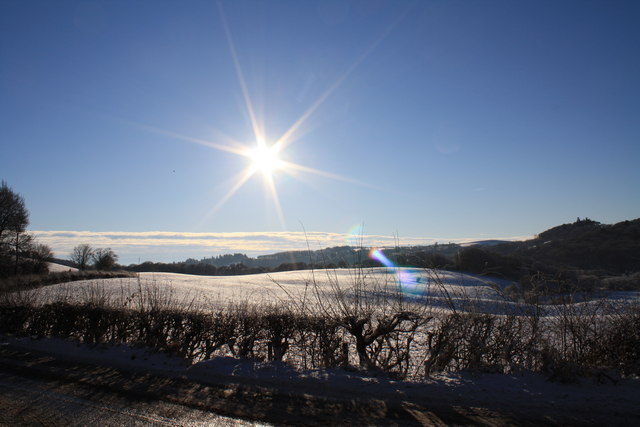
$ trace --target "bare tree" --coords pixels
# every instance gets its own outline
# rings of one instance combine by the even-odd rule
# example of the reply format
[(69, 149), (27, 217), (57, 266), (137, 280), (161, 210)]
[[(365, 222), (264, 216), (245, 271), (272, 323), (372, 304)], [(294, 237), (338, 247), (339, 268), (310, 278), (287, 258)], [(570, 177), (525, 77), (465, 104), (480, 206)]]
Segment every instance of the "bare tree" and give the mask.
[(108, 271), (113, 269), (115, 267), (118, 256), (109, 248), (99, 248), (94, 251), (92, 256), (96, 270)]
[(4, 180), (0, 185), (0, 275), (11, 274), (10, 271), (18, 275), (21, 255), (31, 242), (31, 238), (25, 231), (28, 224), (28, 212), (25, 206), (24, 199), (10, 188)]
[(48, 267), (47, 262), (53, 257), (53, 253), (51, 249), (48, 245), (35, 243), (31, 247), (29, 253), (30, 260), (32, 265), (32, 269), (34, 273), (40, 273), (48, 271)]
[(28, 217), (29, 215), (25, 205), (24, 199), (10, 188), (4, 180), (0, 185), (0, 242), (2, 242), (6, 232), (13, 233), (20, 233), (24, 232), (29, 222)]
[(93, 257), (94, 251), (89, 244), (80, 244), (73, 248), (73, 250), (70, 256), (70, 260), (75, 263), (79, 270), (85, 270), (88, 266)]
[(28, 255), (29, 250), (32, 248), (33, 242), (34, 240), (32, 235), (25, 232), (15, 231), (13, 235), (12, 243), (14, 250), (14, 259), (15, 263), (14, 268), (14, 274), (18, 275), (17, 274), (21, 272), (20, 266), (23, 255)]

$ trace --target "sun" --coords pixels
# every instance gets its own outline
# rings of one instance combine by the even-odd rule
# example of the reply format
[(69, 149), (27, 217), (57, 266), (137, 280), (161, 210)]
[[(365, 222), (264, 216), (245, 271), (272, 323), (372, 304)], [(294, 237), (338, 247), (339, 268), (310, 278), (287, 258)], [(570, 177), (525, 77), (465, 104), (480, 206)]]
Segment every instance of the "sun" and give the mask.
[(259, 171), (263, 173), (263, 175), (270, 176), (278, 170), (282, 168), (284, 164), (278, 155), (278, 150), (273, 146), (270, 147), (265, 144), (258, 144), (258, 146), (248, 151), (247, 156), (251, 161), (251, 169), (255, 172)]
[(289, 146), (300, 138), (301, 129), (306, 121), (313, 115), (324, 102), (339, 86), (372, 49), (368, 50), (332, 85), (314, 102), (307, 109), (278, 139), (268, 140), (264, 127), (263, 118), (257, 115), (240, 64), (234, 43), (222, 9), (222, 4), (218, 3), (221, 14), (222, 22), (234, 67), (237, 75), (247, 114), (255, 138), (254, 143), (249, 146), (244, 142), (236, 140), (225, 135), (220, 132), (216, 132), (223, 141), (217, 142), (207, 139), (195, 138), (160, 129), (143, 126), (148, 130), (243, 157), (247, 160), (248, 165), (241, 170), (232, 180), (232, 186), (226, 193), (211, 209), (201, 221), (202, 225), (212, 214), (216, 212), (254, 176), (260, 173), (265, 189), (265, 194), (271, 197), (281, 225), (285, 229), (285, 221), (277, 190), (276, 179), (280, 172), (295, 178), (299, 178), (299, 174), (313, 174), (327, 178), (339, 180), (347, 183), (368, 186), (367, 184), (349, 178), (306, 166), (290, 161), (288, 155), (282, 156)]

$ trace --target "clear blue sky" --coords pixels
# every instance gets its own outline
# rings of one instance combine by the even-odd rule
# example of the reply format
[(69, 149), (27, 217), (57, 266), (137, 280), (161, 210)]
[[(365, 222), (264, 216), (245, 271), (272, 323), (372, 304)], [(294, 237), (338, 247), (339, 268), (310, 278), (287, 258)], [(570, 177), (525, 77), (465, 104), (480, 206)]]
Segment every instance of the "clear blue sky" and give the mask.
[[(609, 223), (640, 217), (640, 1), (222, 1), (0, 1), (0, 177), (25, 198), (34, 231), (132, 232), (229, 233), (298, 232), (343, 233), (364, 222), (364, 234), (435, 239), (487, 238), (531, 235), (581, 216)], [(304, 119), (279, 155), (284, 160), (346, 179), (284, 169), (272, 173), (283, 220), (261, 173), (252, 176), (220, 206), (250, 159), (192, 141), (199, 140), (227, 147), (231, 138), (252, 147), (256, 143), (243, 86), (257, 121), (262, 124), (267, 143), (278, 140), (298, 119)], [(95, 243), (116, 247), (125, 263), (145, 259), (180, 260), (186, 255), (200, 257), (242, 248), (233, 245), (150, 249), (143, 242), (118, 245), (116, 236)], [(61, 257), (69, 248), (51, 237), (48, 241)]]

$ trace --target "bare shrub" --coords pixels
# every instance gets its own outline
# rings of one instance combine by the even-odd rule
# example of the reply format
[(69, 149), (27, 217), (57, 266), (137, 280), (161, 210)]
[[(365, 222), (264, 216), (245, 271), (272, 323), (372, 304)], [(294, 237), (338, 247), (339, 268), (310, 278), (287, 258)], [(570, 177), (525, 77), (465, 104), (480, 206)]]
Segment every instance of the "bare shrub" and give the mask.
[(382, 373), (398, 378), (419, 378), (439, 372), (472, 371), (511, 373), (523, 369), (545, 372), (554, 380), (573, 381), (584, 375), (597, 376), (610, 370), (625, 375), (640, 375), (640, 306), (615, 305), (606, 300), (575, 303), (569, 296), (558, 306), (527, 306), (502, 315), (463, 310), (479, 306), (470, 298), (463, 304), (440, 283), (446, 305), (435, 309), (426, 295), (404, 296), (390, 276), (380, 279), (361, 272), (352, 274), (353, 283), (334, 283), (324, 289), (313, 281), (309, 283), (309, 299), (258, 306), (247, 301), (225, 305), (206, 311), (193, 301), (177, 301), (171, 291), (157, 283), (137, 281), (133, 286), (122, 286), (119, 292), (90, 287), (78, 298), (69, 298), (42, 304), (38, 291), (2, 295), (0, 302), (0, 331), (41, 337), (52, 336), (77, 339), (87, 343), (133, 343), (194, 360), (203, 360), (218, 356), (232, 356), (287, 363), (302, 369), (320, 369), (356, 366), (369, 372)]
[(229, 350), (233, 356), (245, 358), (257, 358), (257, 342), (264, 336), (262, 319), (255, 306), (250, 305), (246, 302), (230, 305), (228, 309), (232, 312), (233, 317), (229, 320), (232, 320), (234, 328), (234, 334), (228, 339), (227, 344)]
[(563, 382), (569, 382), (586, 373), (588, 367), (593, 366), (598, 350), (599, 342), (606, 327), (607, 318), (602, 316), (600, 309), (605, 301), (601, 300), (593, 303), (573, 303), (570, 297), (566, 297), (561, 304), (555, 306), (554, 315), (548, 318), (548, 329), (547, 340), (544, 344), (544, 359), (542, 369), (550, 374), (553, 379), (557, 379)]
[[(312, 333), (310, 338), (328, 344), (321, 356), (315, 352), (311, 356), (314, 361), (329, 366), (337, 364), (347, 365), (349, 361), (349, 349), (354, 347), (359, 367), (370, 372), (384, 372), (402, 377), (407, 375), (411, 366), (411, 351), (418, 330), (433, 318), (429, 314), (430, 307), (425, 303), (424, 294), (408, 297), (403, 294), (394, 274), (376, 278), (368, 269), (359, 268), (352, 270), (350, 283), (341, 284), (335, 271), (325, 270), (329, 284), (328, 288), (320, 287), (313, 271), (309, 285), (311, 301), (307, 301), (306, 291), (302, 302), (294, 306), (299, 318), (307, 317), (310, 326), (316, 333)], [(333, 331), (327, 334), (317, 334), (316, 328), (319, 324)], [(337, 328), (341, 329), (346, 336), (337, 340)], [(331, 320), (329, 322), (318, 322), (318, 317)]]
[(622, 312), (612, 315), (607, 329), (602, 338), (601, 345), (601, 356), (600, 365), (608, 366), (624, 375), (640, 375), (640, 304), (637, 303)]
[(289, 307), (281, 304), (282, 305), (271, 305), (266, 308), (263, 315), (263, 319), (264, 335), (267, 340), (267, 360), (281, 362), (289, 349), (294, 336), (295, 331), (299, 326), (296, 317)]
[(325, 316), (302, 315), (304, 316), (297, 316), (297, 323), (298, 327), (294, 335), (294, 346), (299, 349), (301, 364), (304, 369), (332, 368), (340, 366), (348, 366), (349, 343), (345, 341), (344, 333), (336, 321)]
[(640, 313), (638, 304), (627, 307), (614, 307), (605, 299), (585, 303), (573, 304), (569, 301), (557, 308), (557, 315), (551, 318), (549, 329), (549, 339), (545, 348), (545, 362), (541, 369), (555, 379), (565, 382), (574, 382), (579, 377), (596, 375), (603, 370), (614, 370), (626, 375), (637, 375), (640, 371)]
[(204, 359), (211, 359), (216, 352), (220, 352), (224, 346), (233, 341), (236, 331), (236, 316), (228, 310), (222, 309), (208, 315), (208, 328), (203, 332), (201, 357)]
[(24, 333), (30, 317), (32, 309), (30, 306), (12, 305), (4, 305), (0, 305), (0, 331), (11, 333), (17, 333), (19, 334)]

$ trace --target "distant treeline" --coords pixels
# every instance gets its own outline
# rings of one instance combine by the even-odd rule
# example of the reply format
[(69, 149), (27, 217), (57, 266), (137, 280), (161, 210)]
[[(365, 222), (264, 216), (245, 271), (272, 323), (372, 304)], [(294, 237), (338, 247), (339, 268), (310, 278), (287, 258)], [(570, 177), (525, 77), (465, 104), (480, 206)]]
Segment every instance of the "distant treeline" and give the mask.
[[(310, 269), (311, 268), (323, 269), (361, 267), (375, 267), (383, 265), (378, 261), (368, 257), (369, 248), (340, 246), (313, 251), (292, 251), (260, 256), (253, 258), (241, 253), (221, 255), (198, 260), (190, 258), (182, 262), (165, 263), (148, 261), (140, 264), (133, 264), (121, 269), (136, 272), (168, 272), (201, 275), (236, 275)], [(411, 266), (431, 266), (422, 261), (421, 256), (422, 252), (439, 256), (446, 260), (446, 264), (450, 264), (448, 256), (453, 256), (462, 248), (456, 244), (437, 244), (429, 246), (389, 248), (384, 250), (388, 257), (398, 261), (398, 265)]]
[[(290, 251), (260, 256), (253, 258), (241, 253), (228, 254), (205, 258), (198, 260), (190, 258), (182, 262), (164, 263), (156, 263), (148, 261), (140, 264), (133, 264), (123, 268), (130, 271), (158, 271), (197, 274), (245, 274), (313, 268), (337, 268), (381, 266), (379, 262), (368, 257), (369, 248), (345, 246), (339, 246), (319, 250), (307, 251)], [(388, 248), (384, 249), (386, 255), (394, 259), (400, 256), (409, 256), (413, 258), (422, 251), (439, 254), (445, 256), (452, 256), (460, 250), (461, 246), (456, 244), (436, 244), (428, 246)]]
[(275, 268), (283, 264), (290, 264), (305, 263), (309, 265), (326, 265), (330, 264), (346, 266), (353, 265), (359, 259), (363, 257), (363, 249), (349, 246), (339, 246), (320, 250), (308, 251), (289, 251), (260, 256), (253, 258), (241, 253), (228, 254), (204, 258), (198, 260), (190, 258), (183, 262), (186, 264), (201, 264), (212, 265), (218, 267), (222, 267), (241, 264), (249, 268), (256, 268), (265, 267), (270, 270)]
[[(514, 281), (518, 292), (523, 293), (543, 285), (550, 294), (575, 290), (620, 289), (640, 289), (640, 219), (608, 225), (591, 220), (578, 218), (574, 223), (557, 226), (541, 233), (534, 239), (519, 242), (489, 241), (463, 245), (449, 243), (426, 246), (384, 248), (385, 255), (398, 266), (421, 268), (436, 268), (480, 274)], [(368, 257), (368, 248), (341, 246), (314, 251), (293, 251), (261, 256), (254, 258), (239, 253), (173, 263), (156, 263), (150, 262), (124, 267), (125, 270), (137, 272), (169, 272), (204, 275), (236, 275), (319, 268), (371, 267), (382, 266), (379, 262)]]
[(72, 271), (50, 272), (46, 274), (25, 274), (4, 278), (0, 278), (0, 294), (39, 288), (45, 286), (62, 283), (84, 280), (107, 279), (133, 277), (133, 273), (118, 271), (101, 271), (91, 270), (89, 271)]
[[(201, 263), (189, 263), (183, 262), (165, 263), (143, 262), (145, 263), (131, 265), (126, 267), (122, 267), (123, 270), (133, 272), (166, 272), (197, 275), (217, 275), (221, 276), (232, 275), (243, 275), (285, 271), (304, 270), (310, 269), (312, 266), (304, 262), (290, 263), (284, 263), (272, 268), (266, 267), (250, 267), (241, 263), (217, 267), (213, 265)], [(326, 265), (316, 265), (312, 268), (338, 268), (336, 264), (328, 264)]]

